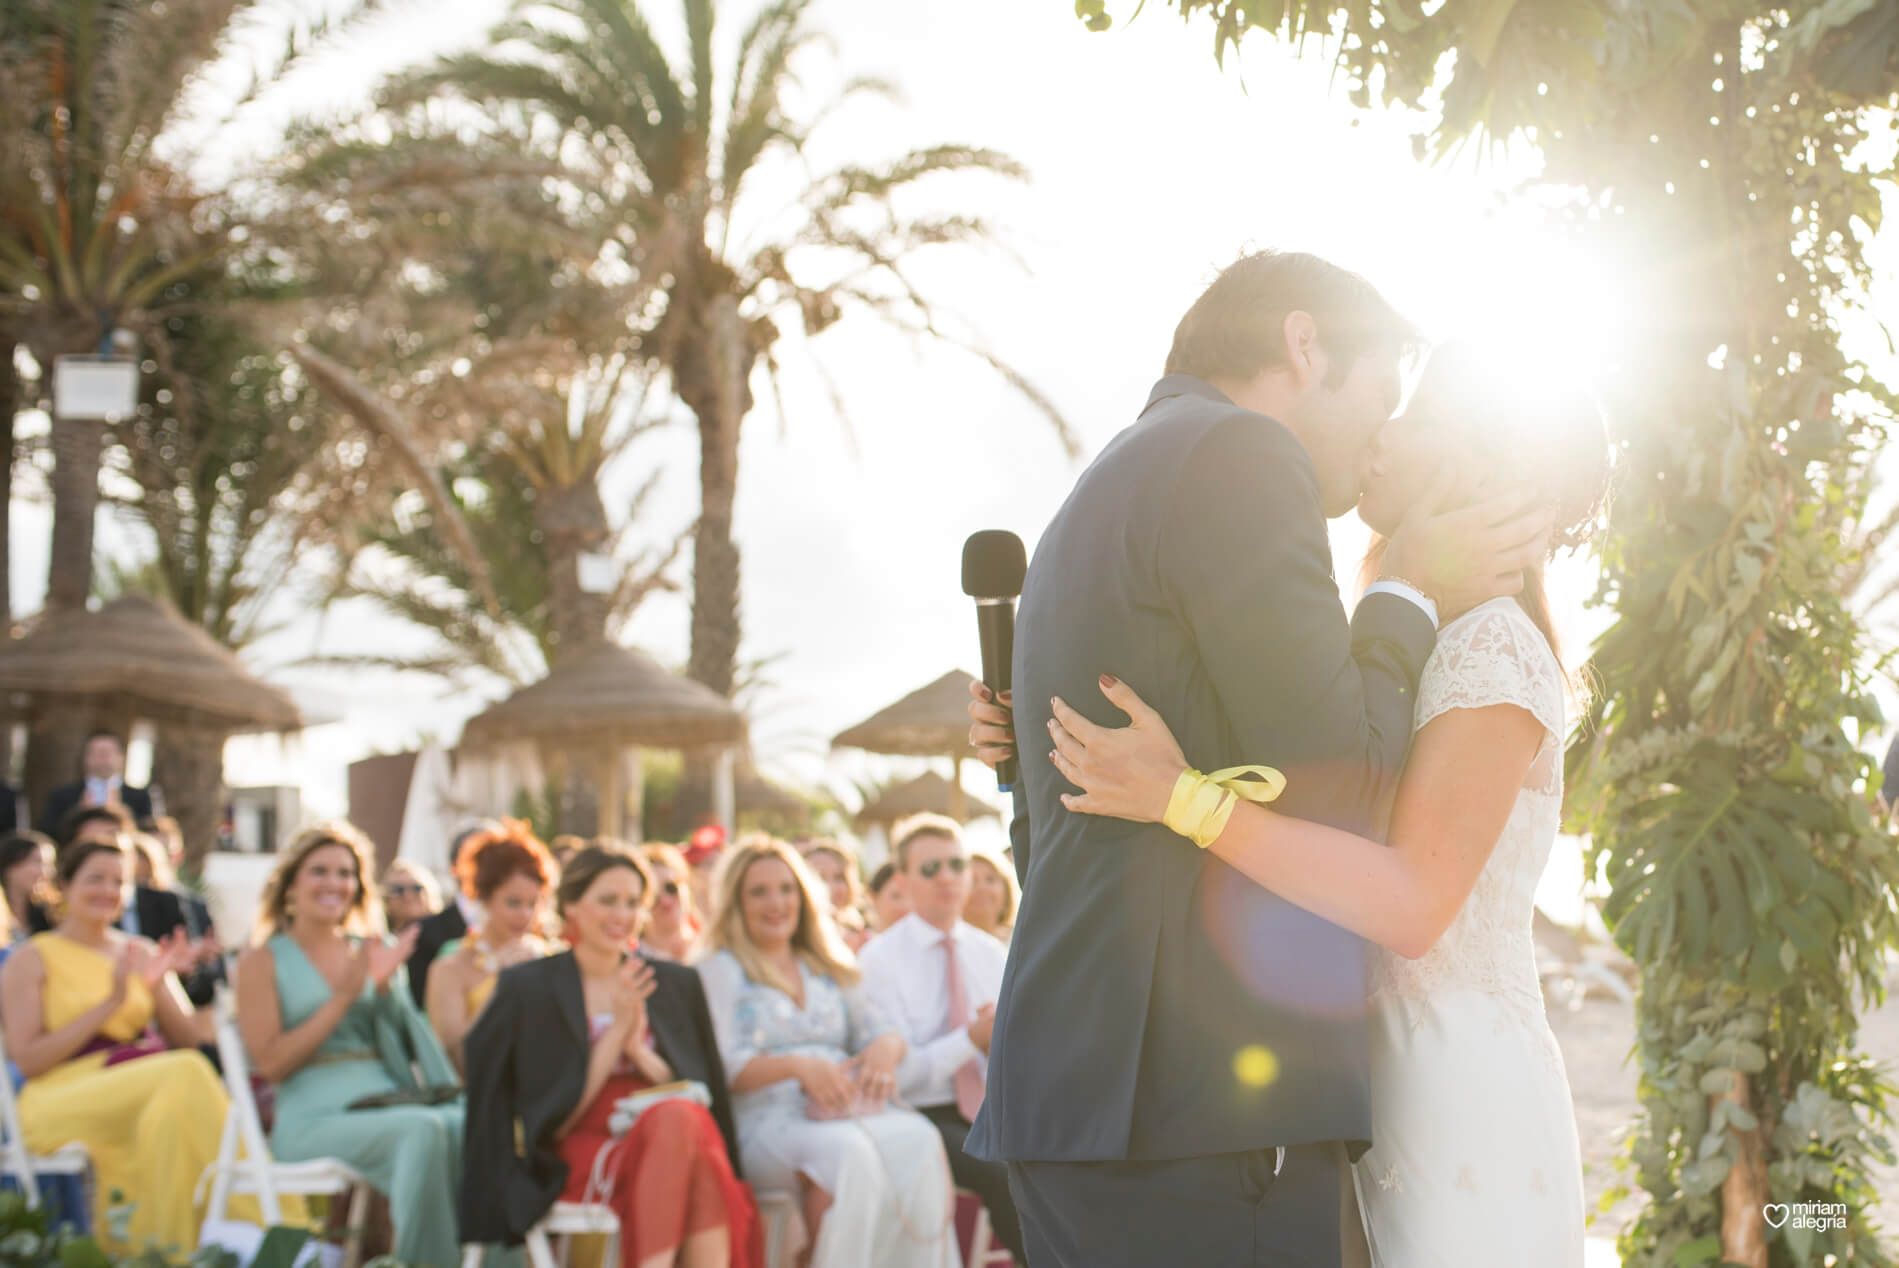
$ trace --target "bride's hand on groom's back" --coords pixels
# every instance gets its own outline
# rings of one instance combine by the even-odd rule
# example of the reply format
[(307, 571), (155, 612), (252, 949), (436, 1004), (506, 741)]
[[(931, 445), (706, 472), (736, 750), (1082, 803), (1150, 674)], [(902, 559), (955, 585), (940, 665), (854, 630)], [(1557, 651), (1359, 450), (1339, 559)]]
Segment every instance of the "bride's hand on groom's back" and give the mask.
[(1110, 704), (1130, 717), (1129, 726), (1115, 728), (1095, 725), (1058, 697), (1052, 703), (1054, 716), (1048, 727), (1054, 746), (1049, 757), (1062, 776), (1083, 792), (1061, 796), (1069, 811), (1143, 822), (1164, 822), (1175, 787), (1188, 764), (1178, 743), (1165, 721), (1125, 683), (1103, 674), (1099, 686)]
[(1011, 693), (1005, 692), (999, 697), (979, 680), (972, 680), (970, 684), (971, 703), (966, 707), (971, 723), (969, 739), (978, 759), (993, 769), (1017, 754), (1013, 726)]
[(1384, 561), (1385, 576), (1421, 589), (1437, 604), (1441, 624), (1493, 598), (1514, 595), (1523, 590), (1525, 570), (1542, 564), (1548, 558), (1554, 513), (1545, 496), (1517, 490), (1490, 495), (1451, 509), (1448, 504), (1459, 477), (1455, 469), (1447, 463), (1408, 511), (1391, 540)]

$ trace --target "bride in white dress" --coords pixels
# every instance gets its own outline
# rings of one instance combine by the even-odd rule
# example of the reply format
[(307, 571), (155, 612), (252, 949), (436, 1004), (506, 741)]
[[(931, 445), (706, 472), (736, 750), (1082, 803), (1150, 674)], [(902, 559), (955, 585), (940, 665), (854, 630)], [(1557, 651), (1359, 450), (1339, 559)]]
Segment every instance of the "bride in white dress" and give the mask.
[[(1544, 1012), (1532, 943), (1533, 895), (1559, 828), (1567, 685), (1549, 635), (1541, 569), (1526, 574), (1521, 597), (1493, 600), (1447, 621), (1422, 676), (1411, 751), (1395, 802), (1387, 846), (1242, 802), (1210, 850), (1262, 886), (1374, 942), (1369, 990), (1373, 1142), (1352, 1169), (1375, 1268), (1579, 1268), (1583, 1261), (1584, 1215), (1577, 1134), (1563, 1060)], [(1486, 381), (1475, 363), (1439, 353), (1406, 416), (1389, 426), (1358, 511), (1375, 530), (1391, 532), (1441, 462), (1457, 462), (1474, 489), (1498, 480), (1539, 482), (1556, 505), (1559, 538), (1595, 519), (1609, 463), (1600, 418), (1582, 396), (1543, 386), (1489, 402), (1472, 386)], [(1159, 823), (1186, 761), (1163, 721), (1123, 682), (1103, 690), (1133, 721), (1126, 729), (1099, 728), (1057, 701), (1056, 764), (1083, 793), (1064, 799), (1071, 810)]]

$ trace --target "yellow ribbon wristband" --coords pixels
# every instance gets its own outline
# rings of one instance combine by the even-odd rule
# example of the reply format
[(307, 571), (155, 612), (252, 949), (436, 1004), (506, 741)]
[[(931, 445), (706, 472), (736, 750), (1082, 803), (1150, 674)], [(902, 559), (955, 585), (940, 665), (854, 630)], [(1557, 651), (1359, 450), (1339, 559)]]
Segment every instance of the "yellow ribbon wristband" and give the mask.
[(1182, 772), (1176, 783), (1163, 819), (1163, 825), (1205, 850), (1221, 835), (1240, 799), (1263, 804), (1277, 799), (1284, 791), (1287, 782), (1281, 771), (1265, 766), (1241, 766), (1219, 770), (1209, 776), (1191, 768)]

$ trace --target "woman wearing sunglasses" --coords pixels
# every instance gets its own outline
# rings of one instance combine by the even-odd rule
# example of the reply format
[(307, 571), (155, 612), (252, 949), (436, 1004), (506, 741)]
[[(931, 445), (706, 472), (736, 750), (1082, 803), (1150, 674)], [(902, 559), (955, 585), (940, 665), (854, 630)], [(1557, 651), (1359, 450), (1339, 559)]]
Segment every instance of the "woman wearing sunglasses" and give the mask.
[(381, 888), (385, 918), (390, 934), (399, 934), (411, 924), (417, 924), (439, 911), (441, 904), (440, 892), (433, 877), (425, 870), (408, 860), (399, 859), (389, 865), (384, 874)]

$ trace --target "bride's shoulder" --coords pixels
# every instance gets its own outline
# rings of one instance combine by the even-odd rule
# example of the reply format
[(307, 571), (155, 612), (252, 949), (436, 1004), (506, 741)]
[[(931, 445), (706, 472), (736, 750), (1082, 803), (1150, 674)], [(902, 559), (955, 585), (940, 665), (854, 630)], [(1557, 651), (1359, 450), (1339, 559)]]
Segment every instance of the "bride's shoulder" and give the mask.
[(1513, 597), (1497, 597), (1473, 608), (1444, 625), (1426, 672), (1427, 680), (1476, 676), (1484, 679), (1502, 675), (1560, 684), (1564, 674), (1551, 644), (1537, 624)]
[(1441, 629), (1438, 642), (1440, 648), (1463, 648), (1498, 646), (1520, 653), (1539, 651), (1553, 662), (1555, 658), (1547, 639), (1534, 621), (1515, 598), (1506, 596), (1491, 599), (1459, 615)]

